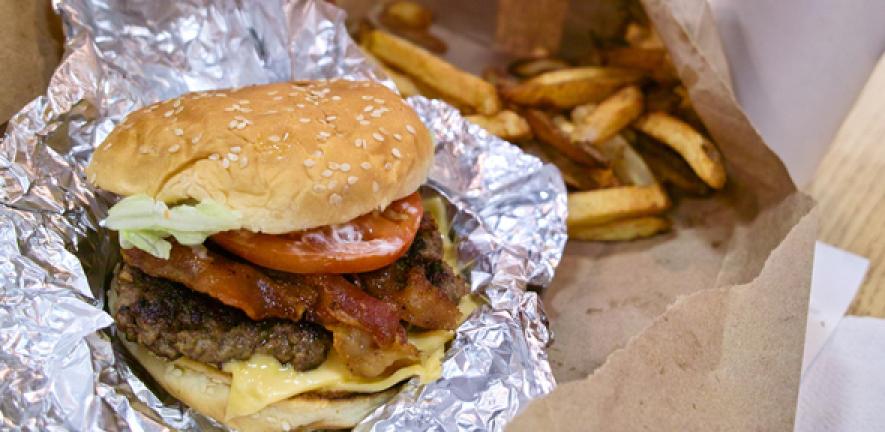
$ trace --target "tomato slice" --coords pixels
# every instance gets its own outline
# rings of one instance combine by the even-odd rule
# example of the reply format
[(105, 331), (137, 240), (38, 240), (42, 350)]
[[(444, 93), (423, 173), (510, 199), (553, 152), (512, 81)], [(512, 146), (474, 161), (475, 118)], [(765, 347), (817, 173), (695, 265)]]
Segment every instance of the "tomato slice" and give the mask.
[(276, 235), (257, 233), (242, 230), (221, 232), (211, 237), (214, 242), (223, 248), (259, 266), (292, 273), (356, 273), (376, 270), (392, 263), (408, 250), (418, 230), (423, 213), (421, 196), (417, 192), (391, 204), (382, 212), (372, 212), (358, 217), (347, 223)]

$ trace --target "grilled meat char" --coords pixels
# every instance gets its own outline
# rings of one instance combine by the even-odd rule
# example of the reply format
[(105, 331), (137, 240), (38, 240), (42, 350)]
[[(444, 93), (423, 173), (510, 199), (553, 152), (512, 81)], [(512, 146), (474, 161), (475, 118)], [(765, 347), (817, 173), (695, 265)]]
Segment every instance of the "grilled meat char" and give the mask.
[[(241, 310), (175, 282), (162, 278), (171, 271), (165, 268), (162, 274), (144, 260), (135, 259), (124, 251), (127, 264), (123, 267), (117, 284), (118, 306), (114, 314), (120, 330), (131, 340), (137, 341), (159, 356), (172, 359), (184, 356), (196, 360), (216, 364), (235, 359), (245, 359), (256, 353), (272, 355), (282, 363), (291, 363), (295, 369), (306, 370), (317, 366), (326, 358), (332, 339), (328, 330), (313, 322), (322, 294), (310, 295), (313, 277), (280, 274), (239, 260), (235, 266), (247, 266), (264, 276), (242, 280), (277, 280), (298, 291), (296, 321), (277, 318), (252, 319)], [(415, 239), (406, 254), (391, 265), (373, 272), (344, 276), (373, 297), (395, 308), (400, 320), (425, 328), (456, 328), (459, 316), (457, 302), (467, 291), (467, 285), (442, 259), (442, 242), (435, 223), (429, 214), (425, 214)], [(268, 290), (267, 282), (254, 287), (244, 286), (236, 289), (252, 289), (264, 292)]]

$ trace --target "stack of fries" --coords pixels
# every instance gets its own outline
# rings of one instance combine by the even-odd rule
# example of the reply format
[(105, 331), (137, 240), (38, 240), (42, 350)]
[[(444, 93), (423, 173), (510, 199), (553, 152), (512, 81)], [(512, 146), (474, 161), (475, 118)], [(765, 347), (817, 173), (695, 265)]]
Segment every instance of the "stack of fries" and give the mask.
[[(429, 11), (412, 1), (394, 1), (385, 8), (379, 20), (387, 30), (364, 24), (357, 36), (362, 47), (388, 72), (404, 97), (418, 94), (446, 101), (459, 109), (470, 121), (558, 167), (571, 190), (568, 197), (568, 226), (570, 238), (594, 241), (617, 241), (646, 237), (670, 230), (670, 222), (664, 215), (671, 206), (670, 195), (706, 196), (726, 185), (726, 173), (718, 147), (706, 136), (659, 38), (649, 26), (630, 23), (621, 39), (598, 51), (591, 61), (584, 59), (579, 65), (557, 58), (520, 60), (511, 64), (506, 73), (491, 68), (481, 77), (463, 71), (429, 51), (420, 32), (427, 32), (433, 17)], [(410, 30), (404, 37), (401, 29)]]

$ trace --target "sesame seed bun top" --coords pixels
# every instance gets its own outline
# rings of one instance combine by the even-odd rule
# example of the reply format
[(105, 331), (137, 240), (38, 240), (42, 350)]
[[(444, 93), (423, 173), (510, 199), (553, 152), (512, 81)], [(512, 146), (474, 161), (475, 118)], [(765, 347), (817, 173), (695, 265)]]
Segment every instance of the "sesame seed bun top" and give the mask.
[(130, 113), (97, 149), (86, 171), (88, 179), (101, 188), (126, 196), (143, 193), (168, 204), (211, 199), (241, 213), (246, 230), (275, 234), (346, 222), (416, 191), (425, 180), (433, 159), (432, 139), (415, 112), (397, 95), (379, 84), (362, 81), (329, 80), (279, 83), (228, 90), (191, 93)]

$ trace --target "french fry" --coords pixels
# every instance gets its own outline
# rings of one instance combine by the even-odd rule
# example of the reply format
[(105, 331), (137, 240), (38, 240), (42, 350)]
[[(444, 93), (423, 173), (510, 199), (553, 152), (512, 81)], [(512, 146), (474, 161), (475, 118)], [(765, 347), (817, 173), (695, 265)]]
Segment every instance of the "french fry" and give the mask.
[(519, 105), (536, 106), (549, 106), (557, 108), (570, 108), (590, 102), (597, 102), (603, 99), (621, 87), (638, 82), (643, 76), (643, 72), (636, 70), (602, 67), (582, 67), (564, 69), (543, 73), (519, 84), (502, 90), (502, 95), (508, 100)]
[(491, 115), (500, 110), (500, 103), (495, 87), (482, 79), (459, 69), (424, 49), (406, 40), (380, 30), (375, 30), (369, 34), (366, 43), (368, 49), (380, 59), (389, 64), (442, 95), (444, 99), (454, 101), (456, 105), (464, 105), (472, 107), (478, 114)]
[(724, 186), (726, 179), (726, 173), (722, 161), (722, 157), (719, 151), (713, 143), (689, 125), (681, 120), (668, 114), (660, 112), (654, 112), (646, 115), (638, 119), (634, 124), (636, 128), (673, 149), (682, 156), (695, 172), (706, 184), (715, 189), (720, 189)]
[(523, 114), (533, 132), (535, 137), (542, 142), (553, 147), (574, 161), (589, 167), (605, 167), (606, 163), (605, 159), (599, 150), (591, 147), (587, 148), (579, 147), (572, 143), (568, 136), (559, 129), (554, 123), (552, 119), (546, 112), (532, 109), (527, 109)]
[(639, 186), (648, 186), (657, 184), (656, 177), (645, 161), (626, 139), (618, 135), (599, 145), (599, 147), (611, 163), (612, 169), (618, 178), (625, 184)]
[(612, 221), (604, 224), (573, 227), (568, 227), (568, 232), (569, 238), (578, 240), (591, 241), (625, 241), (648, 237), (669, 230), (671, 225), (667, 219), (655, 216), (637, 217), (636, 218)]
[(646, 136), (638, 136), (635, 140), (631, 141), (633, 148), (638, 152), (659, 181), (694, 196), (702, 196), (709, 195), (712, 189), (695, 174), (687, 163), (674, 151), (668, 147), (659, 145)]
[(673, 82), (677, 80), (677, 75), (675, 70), (669, 60), (669, 56), (664, 48), (657, 48), (618, 47), (606, 50), (603, 54), (606, 66), (638, 69), (647, 72), (654, 80), (662, 82)]
[(392, 80), (403, 98), (421, 94), (415, 83), (407, 76), (391, 68), (384, 63), (367, 50), (364, 50), (367, 56), (374, 60), (378, 65)]
[(626, 28), (624, 38), (628, 43), (631, 46), (639, 48), (664, 48), (663, 44), (656, 32), (651, 27), (634, 22), (630, 22)]
[(398, 30), (402, 29), (421, 30), (427, 30), (431, 25), (433, 20), (433, 16), (431, 11), (417, 2), (405, 0), (399, 0), (388, 3), (384, 8), (379, 18), (380, 23), (390, 28)]
[(591, 113), (584, 117), (581, 123), (577, 124), (571, 136), (572, 140), (577, 142), (595, 144), (603, 143), (611, 138), (641, 115), (643, 108), (643, 94), (637, 86), (628, 86), (618, 91), (601, 102)]
[(426, 30), (400, 29), (396, 30), (392, 30), (396, 35), (409, 41), (421, 47), (437, 54), (445, 54), (448, 48), (446, 43)]
[(542, 58), (538, 59), (526, 59), (518, 60), (510, 64), (508, 71), (512, 74), (520, 78), (530, 78), (543, 73), (563, 69), (570, 67), (569, 63), (563, 60), (554, 58)]
[(572, 109), (570, 115), (571, 121), (575, 124), (584, 123), (586, 118), (597, 108), (599, 104), (595, 103), (588, 103), (586, 104), (579, 105)]
[(507, 110), (503, 110), (491, 116), (477, 115), (466, 116), (465, 118), (487, 130), (488, 132), (508, 141), (516, 141), (526, 139), (532, 137), (532, 132), (526, 120), (513, 111)]
[(670, 112), (679, 107), (682, 102), (682, 99), (676, 92), (677, 87), (672, 88), (668, 86), (655, 86), (645, 90), (645, 100), (646, 110), (650, 112), (661, 111)]
[(568, 228), (590, 225), (598, 225), (617, 220), (659, 214), (669, 208), (670, 201), (666, 193), (660, 185), (655, 184), (646, 186), (622, 186), (568, 194), (568, 211), (567, 224)]
[(539, 143), (533, 139), (519, 143), (524, 151), (537, 157), (546, 163), (553, 164), (559, 169), (566, 184), (571, 187), (578, 190), (589, 190), (619, 186), (620, 183), (611, 168), (592, 168), (581, 165), (573, 161), (554, 148)]
[(552, 120), (555, 126), (567, 136), (571, 136), (574, 131), (575, 127), (574, 123), (564, 116), (559, 114), (552, 117)]

